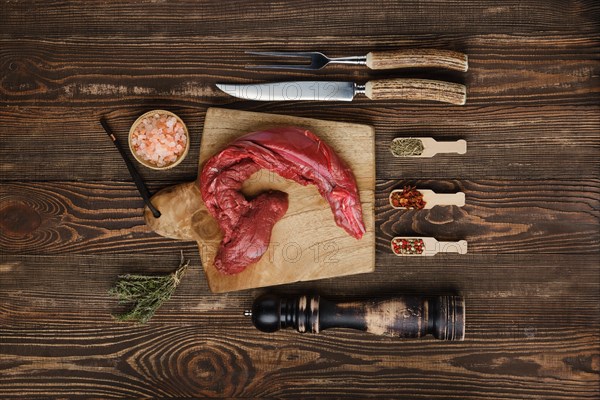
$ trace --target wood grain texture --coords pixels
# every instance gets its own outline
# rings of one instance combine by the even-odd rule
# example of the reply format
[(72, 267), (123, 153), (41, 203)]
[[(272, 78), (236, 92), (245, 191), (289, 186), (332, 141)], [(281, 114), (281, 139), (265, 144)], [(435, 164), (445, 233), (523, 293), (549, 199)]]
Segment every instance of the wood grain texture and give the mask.
[[(593, 178), (600, 174), (598, 161), (600, 121), (597, 117), (600, 106), (490, 106), (482, 107), (467, 105), (460, 107), (428, 105), (426, 111), (421, 107), (382, 106), (371, 103), (371, 107), (339, 104), (258, 104), (246, 101), (244, 109), (337, 121), (360, 123), (374, 126), (376, 131), (377, 177), (381, 179), (394, 179), (416, 177), (428, 179), (546, 179), (580, 179), (584, 170)], [(97, 122), (101, 114), (106, 113), (114, 132), (123, 143), (126, 139), (130, 124), (149, 107), (129, 106), (110, 111), (101, 108), (78, 108), (16, 107), (0, 108), (0, 119), (4, 132), (0, 146), (0, 176), (5, 180), (77, 180), (94, 181), (131, 179), (119, 155)], [(178, 168), (167, 173), (143, 168), (139, 169), (146, 182), (155, 188), (179, 181), (190, 181), (196, 178), (201, 133), (206, 111), (202, 108), (170, 106), (161, 102), (157, 107), (167, 107), (182, 117), (190, 129), (191, 137), (190, 153)], [(397, 137), (414, 137), (427, 136), (440, 140), (466, 139), (468, 143), (468, 155), (438, 155), (431, 159), (407, 159), (394, 157), (389, 150), (390, 142)], [(74, 144), (64, 139), (78, 137)], [(62, 132), (64, 138), (51, 132)]]
[(381, 70), (403, 68), (443, 68), (463, 72), (468, 71), (468, 56), (463, 53), (448, 50), (428, 49), (405, 49), (407, 50), (381, 51), (370, 52), (367, 54), (366, 65), (370, 68), (376, 70)]
[[(313, 291), (335, 299), (346, 299), (399, 294), (438, 294), (459, 293), (465, 296), (469, 312), (467, 316), (467, 339), (484, 333), (491, 341), (509, 335), (525, 339), (524, 329), (527, 325), (556, 331), (585, 329), (592, 333), (598, 323), (593, 317), (600, 306), (596, 286), (598, 256), (594, 254), (470, 254), (466, 256), (443, 255), (437, 258), (415, 258), (407, 262), (389, 253), (377, 252), (377, 268), (374, 273), (361, 275), (360, 280), (348, 278), (301, 282), (272, 289), (258, 289), (215, 295), (209, 291), (195, 247), (181, 248), (192, 261), (192, 267), (173, 298), (162, 307), (149, 325), (187, 325), (202, 326), (218, 331), (220, 324), (235, 325), (246, 334), (256, 333), (240, 311), (250, 307), (255, 296), (267, 292), (298, 294)], [(119, 274), (143, 272), (164, 273), (174, 270), (180, 261), (176, 249), (165, 254), (41, 255), (2, 255), (1, 262), (2, 327), (19, 329), (84, 327), (97, 326), (106, 328), (114, 324), (109, 313), (123, 310), (114, 299), (109, 297), (108, 290)], [(556, 314), (549, 314), (549, 308), (555, 310)], [(504, 320), (512, 317), (510, 325)]]
[[(296, 37), (299, 31), (310, 37), (326, 34), (346, 36), (351, 32), (354, 36), (369, 35), (437, 33), (466, 33), (561, 31), (577, 29), (583, 32), (597, 33), (597, 21), (600, 15), (600, 8), (594, 0), (531, 0), (524, 3), (518, 0), (507, 0), (500, 5), (472, 0), (453, 2), (442, 1), (424, 7), (418, 0), (412, 0), (399, 3), (388, 1), (354, 2), (343, 7), (336, 1), (307, 0), (299, 4), (292, 0), (273, 2), (268, 1), (250, 5), (242, 0), (224, 2), (210, 1), (199, 4), (194, 1), (181, 1), (174, 4), (146, 1), (141, 8), (138, 3), (122, 2), (93, 2), (84, 8), (77, 0), (54, 0), (41, 3), (31, 0), (13, 4), (4, 11), (3, 33), (16, 36), (37, 35), (48, 37), (63, 37), (82, 32), (95, 36), (125, 35), (142, 37), (165, 36), (210, 35), (217, 33), (226, 35), (254, 33), (258, 23), (270, 37)], [(146, 15), (160, 16), (160, 28), (147, 23)], [(126, 27), (114, 23), (126, 19), (130, 22)]]
[(241, 313), (261, 291), (238, 292), (219, 296), (210, 294), (193, 250), (188, 252), (194, 264), (174, 296), (145, 328), (113, 323), (108, 313), (122, 310), (106, 293), (117, 275), (127, 272), (166, 272), (176, 267), (179, 255), (31, 256), (4, 256), (0, 257), (1, 341), (3, 373), (0, 377), (4, 397), (34, 396), (42, 391), (70, 397), (227, 396), (271, 396), (289, 398), (314, 394), (364, 397), (376, 392), (382, 396), (397, 397), (399, 387), (413, 398), (549, 398), (553, 399), (592, 398), (598, 395), (598, 336), (596, 316), (600, 309), (595, 255), (510, 255), (472, 256), (466, 264), (463, 259), (445, 258), (443, 263), (421, 258), (402, 266), (392, 256), (381, 255), (376, 272), (362, 276), (360, 285), (353, 279), (331, 279), (293, 284), (276, 290), (283, 294), (315, 291), (353, 298), (370, 295), (386, 296), (402, 293), (447, 293), (457, 289), (466, 295), (468, 313), (466, 342), (441, 344), (434, 340), (395, 340), (346, 329), (328, 330), (315, 337), (285, 330), (270, 335), (256, 331)]
[(420, 101), (432, 101), (452, 104), (455, 105), (464, 105), (466, 101), (466, 86), (450, 82), (420, 79), (381, 79), (368, 81), (365, 86), (365, 95), (372, 100), (397, 100)]
[[(347, 332), (324, 333), (317, 336), (299, 336), (293, 332), (255, 337), (233, 329), (235, 324), (220, 323), (217, 329), (204, 326), (176, 326), (120, 327), (115, 325), (101, 330), (91, 328), (39, 331), (7, 329), (3, 335), (4, 347), (10, 355), (5, 357), (5, 363), (11, 369), (0, 377), (5, 398), (35, 397), (44, 392), (71, 398), (99, 397), (104, 398), (226, 397), (265, 398), (298, 398), (318, 394), (325, 397), (338, 397), (350, 394), (358, 398), (370, 396), (375, 390), (380, 396), (401, 397), (410, 392), (411, 398), (502, 399), (518, 398), (525, 399), (595, 399), (598, 395), (594, 350), (597, 343), (591, 332), (539, 331), (522, 343), (508, 335), (502, 342), (478, 346), (475, 354), (471, 351), (478, 341), (485, 343), (488, 338), (484, 333), (473, 341), (442, 345), (389, 338), (382, 340), (372, 336), (365, 340)], [(558, 374), (569, 376), (573, 381), (556, 379)], [(51, 363), (51, 359), (61, 359), (60, 364)], [(287, 368), (273, 368), (284, 363)]]
[[(581, 253), (596, 254), (600, 248), (600, 235), (597, 228), (600, 216), (600, 181), (594, 179), (574, 181), (547, 180), (507, 181), (437, 181), (407, 180), (378, 180), (375, 194), (377, 252), (389, 253), (389, 240), (397, 235), (432, 236), (445, 241), (468, 240), (470, 253), (496, 254), (503, 253), (553, 253), (572, 254)], [(143, 220), (143, 202), (132, 183), (27, 182), (23, 183), (4, 183), (0, 188), (0, 250), (4, 254), (83, 254), (142, 253), (169, 254), (176, 253), (180, 247), (194, 249), (194, 243), (170, 240), (154, 234)], [(389, 192), (408, 184), (442, 193), (461, 191), (466, 193), (466, 205), (462, 207), (436, 207), (430, 210), (394, 210), (389, 203)], [(557, 199), (557, 188), (562, 191)]]
[[(572, 27), (570, 32), (562, 34), (487, 33), (474, 35), (462, 34), (419, 34), (408, 36), (400, 34), (353, 36), (326, 35), (308, 38), (304, 31), (289, 37), (260, 36), (255, 32), (245, 35), (136, 36), (128, 34), (123, 37), (112, 38), (72, 34), (65, 38), (54, 38), (48, 35), (7, 38), (0, 35), (0, 61), (4, 74), (0, 87), (0, 93), (15, 106), (94, 105), (105, 109), (161, 105), (205, 107), (217, 104), (237, 104), (241, 101), (219, 91), (214, 83), (242, 83), (296, 79), (311, 80), (316, 76), (334, 80), (352, 79), (363, 83), (372, 78), (403, 77), (441, 79), (465, 83), (469, 90), (469, 104), (480, 106), (495, 104), (521, 105), (576, 104), (598, 105), (600, 33), (586, 34)], [(390, 71), (372, 71), (365, 67), (333, 66), (318, 72), (297, 71), (249, 70), (244, 66), (263, 63), (268, 60), (243, 53), (247, 50), (278, 50), (299, 51), (315, 49), (332, 56), (363, 54), (376, 50), (416, 49), (437, 48), (465, 52), (469, 57), (469, 72), (465, 74), (416, 69), (396, 71), (390, 77)], [(353, 101), (358, 108), (400, 106), (407, 104), (396, 101), (379, 101), (375, 106), (366, 99)], [(314, 113), (320, 106), (337, 107), (339, 103), (314, 104), (293, 102), (285, 104), (291, 109), (304, 104)], [(271, 107), (278, 104), (243, 102), (239, 107)], [(175, 52), (177, 62), (165, 62)]]
[[(127, 1), (0, 1), (0, 398), (80, 398), (219, 397), (469, 399), (596, 399), (600, 397), (600, 240), (599, 236), (600, 168), (600, 4), (595, 0), (419, 1), (262, 1)], [(389, 339), (341, 329), (313, 336), (284, 331), (269, 336), (253, 329), (241, 313), (263, 289), (213, 296), (203, 276), (195, 242), (175, 242), (155, 235), (142, 223), (142, 204), (120, 158), (97, 123), (104, 114), (123, 143), (131, 123), (145, 111), (162, 107), (182, 115), (191, 132), (190, 157), (169, 173), (140, 170), (152, 190), (196, 179), (202, 128), (207, 108), (213, 106), (370, 125), (376, 129), (376, 203), (377, 269), (369, 275), (297, 283), (272, 289), (281, 294), (317, 293), (343, 300), (375, 295), (414, 294), (461, 294), (467, 299), (466, 340), (461, 343)], [(249, 102), (228, 97), (213, 86), (218, 82), (242, 83), (317, 78), (360, 82), (391, 78), (437, 79), (467, 85), (469, 102), (463, 107), (360, 98), (351, 103)], [(243, 53), (247, 50), (321, 51), (333, 57), (382, 51), (431, 48), (462, 52), (469, 55), (469, 72), (410, 68), (390, 72), (332, 65), (319, 73), (247, 70), (244, 66), (270, 61)], [(134, 327), (113, 323), (109, 313), (123, 310), (106, 293), (118, 274), (129, 272), (166, 272), (176, 268), (181, 248), (194, 264), (173, 297), (146, 327)], [(444, 193), (463, 190), (468, 198), (464, 208), (436, 208), (422, 212), (392, 210), (387, 201), (388, 192), (409, 182)], [(468, 239), (470, 253), (403, 260), (388, 252), (390, 237), (402, 234), (433, 235), (442, 240)], [(467, 139), (468, 154), (441, 155), (423, 161), (395, 158), (388, 149), (393, 137), (428, 136), (441, 140)]]

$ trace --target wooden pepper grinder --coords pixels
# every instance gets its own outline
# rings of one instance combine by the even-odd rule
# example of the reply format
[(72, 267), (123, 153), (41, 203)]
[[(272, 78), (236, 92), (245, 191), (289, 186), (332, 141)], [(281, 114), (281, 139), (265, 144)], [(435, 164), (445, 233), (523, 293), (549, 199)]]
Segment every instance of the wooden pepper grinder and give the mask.
[(465, 306), (463, 297), (455, 296), (421, 297), (411, 296), (401, 296), (388, 299), (353, 302), (334, 302), (315, 295), (306, 295), (291, 297), (281, 297), (274, 295), (263, 295), (255, 300), (251, 311), (247, 310), (243, 314), (251, 317), (255, 327), (264, 332), (273, 332), (285, 328), (294, 328), (300, 333), (309, 332), (316, 333), (328, 328), (348, 328), (366, 331), (378, 335), (407, 338), (416, 338), (431, 334), (436, 338), (442, 340), (463, 340), (465, 331)]

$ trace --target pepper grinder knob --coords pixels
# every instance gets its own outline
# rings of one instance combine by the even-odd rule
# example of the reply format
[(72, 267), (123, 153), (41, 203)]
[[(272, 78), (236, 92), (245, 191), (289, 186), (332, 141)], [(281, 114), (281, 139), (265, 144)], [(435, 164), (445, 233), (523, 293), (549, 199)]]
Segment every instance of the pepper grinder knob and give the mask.
[(255, 327), (264, 332), (274, 332), (280, 329), (291, 327), (302, 333), (307, 332), (317, 333), (325, 329), (340, 327), (361, 330), (380, 335), (393, 337), (416, 338), (430, 334), (440, 340), (463, 340), (465, 331), (465, 312), (464, 299), (458, 296), (419, 297), (415, 296), (401, 296), (387, 299), (356, 302), (334, 302), (315, 295), (288, 297), (284, 297), (268, 294), (255, 299), (251, 312), (246, 311), (244, 315), (251, 316)]
[(252, 307), (251, 316), (253, 325), (262, 332), (274, 332), (282, 328), (280, 320), (281, 320), (281, 301), (282, 299), (274, 295), (265, 295), (256, 299)]

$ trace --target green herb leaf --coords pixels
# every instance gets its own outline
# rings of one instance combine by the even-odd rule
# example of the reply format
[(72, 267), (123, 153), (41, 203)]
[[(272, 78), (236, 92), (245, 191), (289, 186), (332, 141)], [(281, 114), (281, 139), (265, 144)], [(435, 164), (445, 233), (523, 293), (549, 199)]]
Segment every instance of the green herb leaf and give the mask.
[(119, 300), (119, 304), (134, 303), (132, 309), (123, 314), (113, 315), (114, 318), (120, 321), (127, 321), (145, 324), (155, 313), (160, 306), (171, 297), (180, 282), (190, 263), (190, 260), (185, 260), (182, 251), (180, 265), (176, 271), (168, 275), (158, 276), (153, 276), (133, 274), (128, 274), (120, 276), (114, 287), (109, 290), (109, 294), (113, 295)]

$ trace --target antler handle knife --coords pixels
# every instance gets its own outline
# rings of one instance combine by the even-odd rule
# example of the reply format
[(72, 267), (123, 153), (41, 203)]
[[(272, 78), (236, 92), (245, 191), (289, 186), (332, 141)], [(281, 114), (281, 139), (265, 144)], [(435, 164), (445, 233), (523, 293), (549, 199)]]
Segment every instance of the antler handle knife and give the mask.
[(338, 81), (294, 81), (252, 84), (227, 84), (219, 83), (215, 85), (224, 92), (234, 97), (250, 100), (263, 101), (352, 101), (356, 95), (361, 94), (373, 100), (384, 100), (433, 101), (459, 105), (464, 105), (466, 101), (466, 87), (461, 84), (442, 81), (422, 79), (408, 79), (401, 78), (393, 79), (372, 80), (363, 85), (352, 82)]

